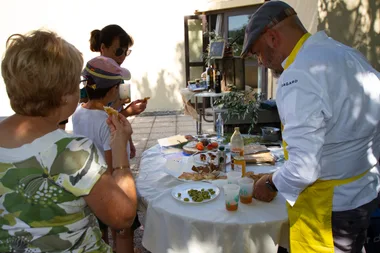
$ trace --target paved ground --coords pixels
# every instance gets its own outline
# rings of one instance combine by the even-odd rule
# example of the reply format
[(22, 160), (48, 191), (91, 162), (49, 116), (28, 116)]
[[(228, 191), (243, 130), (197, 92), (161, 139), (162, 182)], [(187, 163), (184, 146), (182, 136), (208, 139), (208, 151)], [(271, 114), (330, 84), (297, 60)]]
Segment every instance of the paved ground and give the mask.
[[(178, 134), (196, 134), (196, 121), (192, 117), (184, 115), (169, 115), (167, 116), (150, 116), (142, 117), (128, 118), (132, 124), (133, 132), (132, 138), (135, 145), (137, 151), (136, 158), (132, 159), (131, 164), (132, 170), (138, 172), (139, 165), (142, 153), (147, 149), (157, 144), (157, 139), (168, 137)], [(213, 127), (212, 123), (206, 123), (202, 125), (202, 131), (208, 133), (213, 132)]]
[[(157, 144), (158, 144), (157, 139), (163, 138), (179, 134), (196, 134), (196, 122), (192, 117), (183, 115), (168, 115), (164, 116), (144, 116), (132, 118), (129, 118), (133, 128), (133, 133), (132, 137), (137, 151), (136, 157), (131, 160), (131, 167), (134, 174), (138, 176), (140, 162), (143, 151)], [(143, 234), (143, 227), (135, 231), (135, 246), (139, 249), (141, 253), (147, 253), (150, 252), (143, 248), (141, 243)], [(214, 132), (212, 123), (203, 123), (202, 127), (203, 133), (210, 133)], [(143, 214), (139, 212), (139, 217), (143, 217)]]

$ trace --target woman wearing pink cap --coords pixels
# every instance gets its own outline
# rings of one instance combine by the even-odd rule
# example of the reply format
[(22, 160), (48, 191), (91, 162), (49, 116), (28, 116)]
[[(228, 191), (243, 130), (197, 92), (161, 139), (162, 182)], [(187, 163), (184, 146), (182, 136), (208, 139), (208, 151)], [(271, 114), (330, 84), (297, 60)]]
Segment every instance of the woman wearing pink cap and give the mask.
[[(111, 135), (107, 128), (106, 120), (108, 116), (104, 109), (109, 104), (117, 99), (119, 95), (119, 85), (125, 80), (130, 79), (130, 74), (128, 70), (120, 67), (113, 59), (102, 56), (98, 56), (87, 62), (82, 74), (87, 81), (85, 89), (89, 99), (87, 103), (83, 103), (78, 106), (72, 118), (73, 124), (73, 129), (74, 133), (88, 137), (95, 143), (96, 147), (100, 150), (108, 165), (112, 164), (114, 153), (110, 146), (110, 141)], [(115, 245), (119, 252), (129, 252), (133, 251), (133, 230), (141, 226), (136, 217), (131, 229), (127, 228), (121, 232), (116, 237), (116, 230), (113, 236)], [(103, 236), (103, 240), (108, 241), (108, 224), (104, 223), (99, 219), (99, 223)], [(112, 167), (109, 166), (111, 172), (112, 174)], [(128, 156), (129, 151), (125, 152)]]

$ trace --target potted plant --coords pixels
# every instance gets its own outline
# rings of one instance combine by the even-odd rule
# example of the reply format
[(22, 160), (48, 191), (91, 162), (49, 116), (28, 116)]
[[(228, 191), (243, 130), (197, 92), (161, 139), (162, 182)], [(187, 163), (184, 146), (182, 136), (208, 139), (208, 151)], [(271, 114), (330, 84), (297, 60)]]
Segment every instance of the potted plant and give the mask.
[(252, 91), (241, 90), (237, 90), (235, 86), (230, 87), (230, 91), (223, 96), (217, 99), (213, 104), (216, 105), (220, 108), (226, 110), (226, 122), (234, 118), (243, 119), (250, 118), (250, 126), (247, 133), (251, 133), (258, 121), (258, 115), (261, 101), (263, 95), (252, 90)]

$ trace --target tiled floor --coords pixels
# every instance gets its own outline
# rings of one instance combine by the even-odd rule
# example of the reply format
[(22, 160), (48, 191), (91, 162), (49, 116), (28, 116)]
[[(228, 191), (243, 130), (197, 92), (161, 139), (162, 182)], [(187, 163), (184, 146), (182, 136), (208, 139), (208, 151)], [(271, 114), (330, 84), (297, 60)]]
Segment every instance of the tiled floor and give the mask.
[[(134, 173), (138, 174), (138, 172), (141, 156), (144, 151), (157, 144), (157, 139), (168, 137), (178, 134), (182, 134), (184, 135), (189, 134), (196, 135), (196, 122), (191, 116), (181, 115), (167, 115), (165, 116), (144, 116), (132, 118), (128, 118), (132, 125), (133, 131), (132, 139), (134, 144), (136, 148), (136, 157), (131, 160), (131, 166)], [(202, 127), (203, 133), (214, 133), (214, 128), (212, 123), (203, 122)]]

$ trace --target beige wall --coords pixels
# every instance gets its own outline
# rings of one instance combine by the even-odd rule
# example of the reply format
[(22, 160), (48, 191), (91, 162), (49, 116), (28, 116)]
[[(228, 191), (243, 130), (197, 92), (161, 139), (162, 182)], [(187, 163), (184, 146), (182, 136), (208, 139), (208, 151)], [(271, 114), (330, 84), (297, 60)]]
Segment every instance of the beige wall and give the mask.
[(319, 0), (319, 19), (318, 30), (325, 30), (333, 38), (345, 44), (360, 50), (376, 69), (380, 71), (380, 0)]
[(260, 4), (266, 1), (264, 0), (203, 0), (205, 1), (201, 1), (200, 5), (196, 8), (196, 13), (200, 13), (217, 10), (234, 8), (238, 7), (242, 7), (251, 5)]
[[(132, 54), (128, 57), (123, 65), (132, 72), (133, 95), (134, 99), (150, 96), (151, 98), (148, 104), (147, 111), (164, 110), (178, 110), (182, 108), (182, 102), (179, 89), (185, 87), (184, 32), (184, 16), (193, 14), (195, 9), (199, 8), (199, 0), (164, 0), (156, 1), (152, 0), (146, 1), (124, 0), (103, 1), (97, 0), (68, 0), (64, 1), (36, 0), (31, 1), (23, 0), (14, 0), (10, 1), (1, 1), (0, 14), (0, 55), (3, 56), (5, 49), (5, 43), (8, 36), (14, 33), (23, 33), (36, 29), (44, 27), (55, 31), (78, 48), (83, 54), (86, 61), (98, 55), (89, 51), (89, 34), (94, 29), (100, 29), (109, 24), (118, 24), (134, 37), (135, 43)], [(2, 78), (0, 78), (0, 116), (8, 116), (13, 113), (8, 100)], [(165, 8), (174, 6), (176, 11), (169, 11)]]

